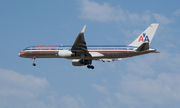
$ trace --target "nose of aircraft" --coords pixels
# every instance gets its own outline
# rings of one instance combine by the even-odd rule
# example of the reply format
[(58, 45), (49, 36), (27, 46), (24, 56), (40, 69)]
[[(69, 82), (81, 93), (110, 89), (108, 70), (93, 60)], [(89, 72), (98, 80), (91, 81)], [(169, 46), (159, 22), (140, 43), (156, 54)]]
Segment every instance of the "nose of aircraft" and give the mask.
[(18, 56), (21, 57), (22, 57), (22, 54), (21, 53), (22, 51), (18, 53)]
[(19, 58), (21, 54), (19, 52), (18, 54)]

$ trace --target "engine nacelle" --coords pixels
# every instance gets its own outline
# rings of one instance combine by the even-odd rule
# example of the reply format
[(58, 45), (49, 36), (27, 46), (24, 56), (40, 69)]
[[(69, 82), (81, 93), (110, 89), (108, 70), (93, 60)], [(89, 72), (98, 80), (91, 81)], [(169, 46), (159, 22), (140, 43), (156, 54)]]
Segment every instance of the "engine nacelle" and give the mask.
[(80, 59), (73, 59), (72, 61), (72, 65), (75, 66), (83, 66), (86, 65), (82, 63)]
[(75, 53), (68, 50), (59, 50), (58, 54), (60, 58), (61, 57), (64, 58), (68, 57), (75, 56)]

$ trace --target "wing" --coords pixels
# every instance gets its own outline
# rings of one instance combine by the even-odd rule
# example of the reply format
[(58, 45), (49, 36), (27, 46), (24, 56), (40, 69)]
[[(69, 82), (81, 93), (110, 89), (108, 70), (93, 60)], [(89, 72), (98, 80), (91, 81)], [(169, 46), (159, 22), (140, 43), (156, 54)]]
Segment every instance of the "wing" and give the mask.
[(84, 33), (86, 26), (87, 25), (85, 25), (82, 30), (77, 37), (71, 49), (72, 52), (76, 52), (76, 55), (80, 55), (84, 54), (86, 56), (91, 56), (88, 51), (87, 48), (86, 43), (84, 37)]

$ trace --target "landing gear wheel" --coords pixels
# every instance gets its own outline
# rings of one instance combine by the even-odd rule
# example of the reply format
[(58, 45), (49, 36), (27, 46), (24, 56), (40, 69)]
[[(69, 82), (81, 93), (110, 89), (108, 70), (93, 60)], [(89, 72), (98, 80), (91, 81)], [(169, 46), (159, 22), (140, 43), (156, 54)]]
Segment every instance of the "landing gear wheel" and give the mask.
[(94, 66), (90, 65), (87, 65), (87, 68), (90, 69), (94, 69)]
[(35, 61), (35, 57), (31, 58), (33, 59), (33, 64), (31, 65), (36, 66)]
[(33, 66), (36, 66), (35, 62), (34, 64), (33, 62)]
[(89, 70), (91, 66), (89, 65), (87, 65), (87, 67)]

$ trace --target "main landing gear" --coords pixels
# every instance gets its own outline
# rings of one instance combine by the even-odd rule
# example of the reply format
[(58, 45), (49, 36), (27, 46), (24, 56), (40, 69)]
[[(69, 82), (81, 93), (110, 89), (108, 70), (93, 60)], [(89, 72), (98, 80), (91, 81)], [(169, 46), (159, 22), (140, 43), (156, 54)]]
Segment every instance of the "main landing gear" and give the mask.
[(94, 66), (90, 64), (92, 64), (92, 60), (84, 60), (85, 55), (83, 54), (80, 55), (81, 59), (79, 62), (84, 65), (87, 65), (87, 68), (90, 69), (94, 69)]
[(92, 60), (87, 60), (81, 59), (79, 62), (84, 65), (87, 65), (87, 68), (90, 69), (94, 69), (94, 66), (90, 64), (92, 64)]
[(33, 64), (31, 65), (36, 66), (35, 61), (35, 57), (31, 58), (33, 59)]
[(87, 68), (90, 69), (94, 69), (94, 66), (90, 65), (87, 65)]

